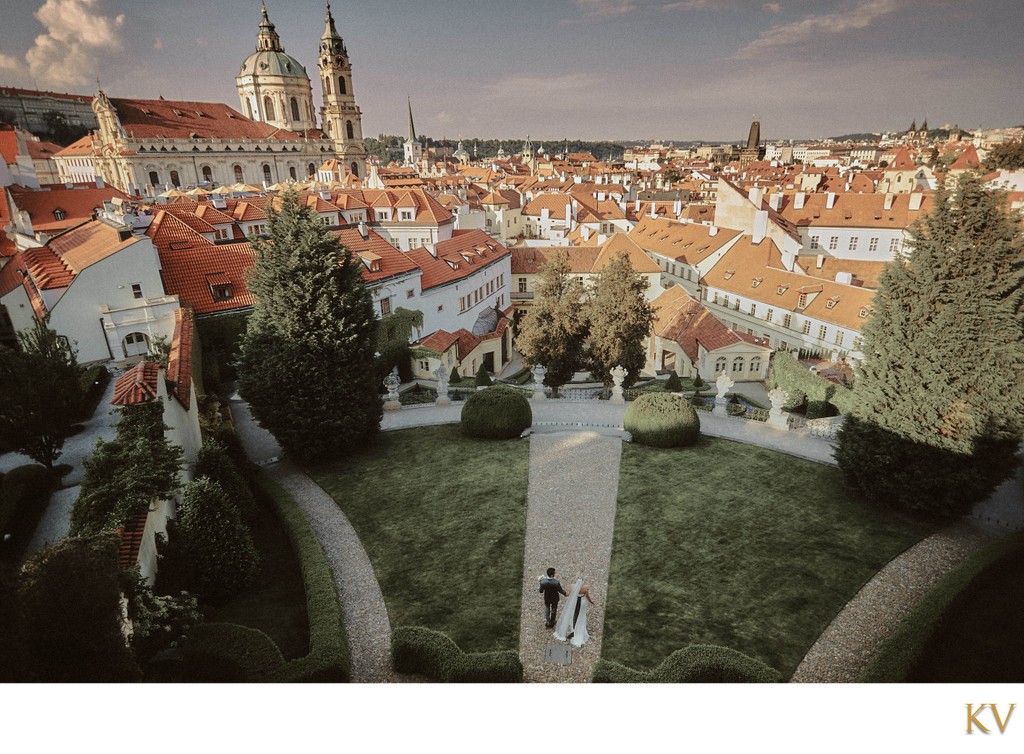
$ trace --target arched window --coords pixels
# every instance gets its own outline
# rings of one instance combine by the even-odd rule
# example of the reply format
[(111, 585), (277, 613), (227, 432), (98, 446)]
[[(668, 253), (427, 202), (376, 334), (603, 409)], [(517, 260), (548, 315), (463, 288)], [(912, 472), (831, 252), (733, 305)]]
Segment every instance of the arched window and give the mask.
[(347, 136), (350, 140), (354, 138), (354, 129), (352, 121), (346, 121), (346, 128)]
[(292, 120), (296, 121), (300, 120), (299, 108), (297, 99), (292, 96), (290, 103), (292, 116)]
[(325, 93), (330, 96), (331, 92), (331, 79), (328, 77), (324, 79)]
[(307, 167), (307, 172), (308, 176), (312, 177), (315, 174), (316, 170), (314, 163), (309, 163)]
[(753, 357), (750, 363), (750, 372), (759, 372), (761, 367), (761, 357)]
[(204, 182), (212, 182), (212, 170), (210, 166), (204, 165), (201, 170)]
[(718, 373), (726, 371), (726, 365), (727, 361), (725, 357), (719, 357), (716, 361), (715, 368), (715, 372)]
[(159, 184), (159, 179), (157, 171), (149, 171), (149, 179), (151, 186), (155, 186)]
[(289, 167), (289, 175), (292, 181), (297, 179), (297, 172), (295, 167)]
[(339, 77), (338, 82), (338, 94), (347, 94), (347, 88), (346, 81), (344, 77)]
[(741, 357), (736, 357), (732, 363), (732, 372), (742, 372), (744, 368), (744, 359)]
[(263, 164), (263, 173), (264, 179), (267, 183), (271, 183), (271, 168), (269, 164)]
[(180, 187), (180, 181), (179, 174), (177, 170), (170, 170), (170, 178), (171, 182), (174, 187)]
[(243, 170), (240, 164), (235, 164), (233, 167), (233, 172), (236, 183), (242, 183), (244, 180)]
[(352, 175), (359, 178), (358, 163), (353, 161), (350, 166)]
[(265, 118), (267, 121), (276, 119), (275, 115), (275, 111), (273, 103), (269, 96), (264, 96), (264, 108)]
[(137, 332), (131, 332), (123, 339), (122, 346), (125, 358), (136, 356), (144, 355), (149, 353), (149, 341), (148, 337), (145, 333)]

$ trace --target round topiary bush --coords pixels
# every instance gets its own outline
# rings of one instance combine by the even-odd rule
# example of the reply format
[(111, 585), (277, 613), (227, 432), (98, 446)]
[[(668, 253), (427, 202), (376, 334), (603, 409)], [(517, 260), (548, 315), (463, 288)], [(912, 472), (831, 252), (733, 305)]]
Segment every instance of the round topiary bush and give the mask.
[(466, 400), (461, 415), (462, 431), (469, 436), (488, 439), (508, 439), (517, 437), (532, 424), (532, 412), (528, 399), (522, 391), (502, 385), (496, 385), (473, 394)]
[(655, 447), (681, 447), (695, 444), (700, 436), (700, 421), (695, 410), (680, 396), (667, 393), (649, 393), (640, 395), (629, 405), (624, 418), (624, 429), (631, 434), (634, 442)]

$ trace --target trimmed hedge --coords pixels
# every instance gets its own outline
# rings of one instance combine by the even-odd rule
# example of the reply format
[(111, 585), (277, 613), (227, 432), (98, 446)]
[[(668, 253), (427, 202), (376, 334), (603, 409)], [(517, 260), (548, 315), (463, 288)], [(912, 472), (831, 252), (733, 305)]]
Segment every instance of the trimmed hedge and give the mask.
[(907, 682), (921, 658), (929, 642), (949, 611), (954, 608), (958, 601), (971, 592), (974, 585), (984, 580), (990, 570), (1005, 559), (1017, 556), (1024, 545), (1024, 531), (994, 542), (976, 553), (948, 574), (926, 593), (910, 613), (899, 624), (893, 634), (881, 644), (875, 655), (858, 680), (867, 683), (900, 683)]
[(645, 445), (667, 448), (688, 446), (696, 443), (700, 435), (700, 420), (695, 411), (683, 397), (664, 392), (640, 394), (627, 408), (623, 421), (624, 430), (631, 434), (634, 442)]
[(91, 418), (95, 411), (111, 378), (110, 374), (103, 364), (91, 366), (81, 371), (80, 382), (82, 387), (83, 401), (79, 417), (83, 421)]
[[(28, 464), (13, 469), (4, 476), (0, 488), (0, 559), (11, 560), (20, 560), (47, 506), (55, 480), (53, 475), (43, 466), (35, 464)], [(6, 546), (2, 541), (3, 534), (11, 533), (11, 541)]]
[(186, 670), (196, 674), (188, 676), (189, 680), (269, 682), (347, 682), (350, 678), (350, 660), (346, 632), (332, 572), (313, 530), (290, 494), (261, 471), (252, 477), (255, 492), (273, 505), (287, 531), (299, 562), (306, 593), (310, 653), (302, 658), (286, 662), (272, 639), (263, 632), (234, 624), (216, 623), (200, 625), (193, 631), (186, 653)]
[(779, 387), (788, 392), (789, 396), (783, 408), (788, 411), (797, 410), (806, 407), (806, 418), (811, 419), (849, 413), (853, 405), (853, 391), (849, 388), (839, 385), (814, 374), (800, 364), (791, 352), (780, 351), (773, 355), (769, 377), (769, 383), (772, 388)]
[(682, 384), (679, 375), (673, 371), (666, 382), (664, 388), (667, 392), (682, 392)]
[(657, 667), (648, 672), (636, 670), (608, 660), (598, 660), (591, 680), (595, 683), (779, 683), (783, 681), (781, 673), (762, 662), (729, 648), (711, 645), (691, 645), (674, 652)]
[(412, 626), (402, 626), (393, 629), (391, 644), (392, 658), (395, 670), (402, 673), (412, 673), (424, 675), (436, 681), (455, 683), (520, 683), (523, 679), (523, 669), (517, 653), (511, 649), (482, 653), (466, 653), (446, 634), (422, 627)]
[(476, 373), (474, 381), (476, 387), (489, 387), (494, 384), (489, 374), (482, 363), (480, 367)]
[(524, 430), (532, 426), (532, 411), (529, 401), (523, 391), (502, 385), (497, 385), (472, 394), (466, 401), (461, 413), (462, 430), (468, 436), (487, 439), (512, 439), (520, 436)]

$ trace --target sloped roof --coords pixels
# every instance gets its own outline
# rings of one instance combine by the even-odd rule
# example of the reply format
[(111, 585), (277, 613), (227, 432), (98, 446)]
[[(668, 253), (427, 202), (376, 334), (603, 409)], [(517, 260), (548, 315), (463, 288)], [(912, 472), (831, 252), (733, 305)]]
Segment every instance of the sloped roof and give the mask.
[(600, 253), (594, 264), (593, 271), (598, 272), (610, 263), (613, 258), (623, 255), (627, 257), (634, 271), (638, 273), (661, 273), (661, 268), (645, 254), (642, 248), (628, 235), (624, 233), (615, 233), (602, 244)]
[(149, 361), (143, 360), (123, 374), (116, 380), (111, 404), (121, 406), (145, 403), (158, 397), (158, 380), (160, 368), (158, 364)]
[(267, 124), (253, 121), (224, 103), (185, 101), (110, 98), (124, 129), (132, 137), (144, 139), (159, 138), (186, 139), (194, 137), (205, 139), (266, 139), (275, 136), (279, 129)]
[(371, 229), (367, 229), (367, 238), (364, 240), (357, 228), (345, 228), (333, 232), (343, 246), (357, 254), (372, 254), (379, 258), (380, 264), (380, 269), (376, 271), (372, 270), (365, 264), (361, 265), (361, 272), (364, 279), (368, 282), (374, 282), (398, 275), (413, 272), (417, 269), (416, 264), (403, 254), (377, 233)]
[[(727, 327), (699, 302), (693, 298), (680, 286), (674, 286), (663, 293), (651, 303), (655, 313), (654, 333), (660, 337), (678, 343), (693, 363), (697, 363), (699, 359), (699, 346), (703, 346), (709, 352), (747, 341), (737, 333)], [(769, 347), (756, 343), (766, 351), (771, 351)]]
[(930, 192), (923, 192), (920, 210), (910, 210), (911, 194), (893, 194), (889, 196), (891, 203), (890, 210), (883, 209), (888, 197), (884, 194), (863, 194), (847, 193), (835, 194), (833, 207), (827, 207), (828, 193), (806, 193), (804, 208), (795, 209), (795, 194), (784, 194), (779, 214), (797, 227), (854, 227), (896, 229), (908, 228), (918, 217), (928, 214), (933, 206), (934, 194)]
[(191, 308), (185, 306), (175, 310), (175, 324), (170, 347), (167, 371), (167, 379), (171, 383), (173, 395), (186, 410), (190, 410), (191, 396), (192, 374), (193, 318)]
[(547, 261), (554, 253), (565, 252), (569, 262), (570, 272), (576, 274), (588, 274), (593, 272), (595, 263), (601, 252), (601, 247), (540, 247), (529, 246), (525, 247), (514, 247), (510, 250), (512, 255), (511, 264), (511, 274), (539, 274)]
[(706, 258), (717, 251), (740, 235), (740, 231), (721, 228), (714, 229), (715, 235), (711, 235), (713, 226), (694, 223), (682, 223), (662, 218), (645, 217), (629, 232), (629, 237), (644, 250), (685, 263), (694, 264)]
[[(29, 189), (16, 186), (8, 187), (9, 194), (19, 210), (27, 212), (32, 220), (33, 229), (51, 234), (80, 224), (90, 219), (94, 210), (115, 197), (125, 200), (130, 199), (127, 195), (112, 187), (97, 188), (93, 185), (68, 189), (64, 186), (53, 186), (43, 189)], [(64, 218), (58, 221), (54, 214), (57, 209), (64, 212)]]

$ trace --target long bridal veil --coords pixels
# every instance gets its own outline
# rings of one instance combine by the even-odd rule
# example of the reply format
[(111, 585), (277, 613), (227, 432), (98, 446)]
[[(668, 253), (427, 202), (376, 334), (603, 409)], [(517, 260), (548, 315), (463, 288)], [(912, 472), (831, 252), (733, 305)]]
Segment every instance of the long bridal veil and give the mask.
[[(574, 631), (573, 624), (573, 618), (577, 601), (580, 595), (579, 593), (584, 583), (582, 578), (579, 578), (565, 601), (565, 605), (560, 616), (557, 621), (554, 636), (558, 640), (563, 641), (567, 640), (568, 635)], [(581, 609), (581, 615), (584, 619), (585, 624), (585, 614)]]

